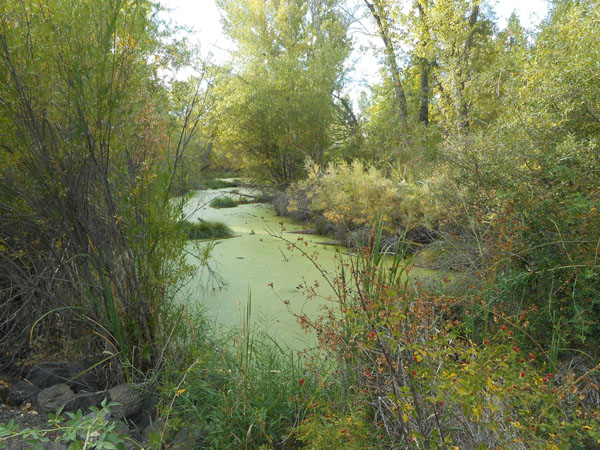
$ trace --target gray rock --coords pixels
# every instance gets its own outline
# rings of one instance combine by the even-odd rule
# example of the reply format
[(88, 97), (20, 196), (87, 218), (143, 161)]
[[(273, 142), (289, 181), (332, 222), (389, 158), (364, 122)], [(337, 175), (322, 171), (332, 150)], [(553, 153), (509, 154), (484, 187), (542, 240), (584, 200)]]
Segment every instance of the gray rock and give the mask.
[(107, 396), (106, 391), (92, 392), (81, 391), (74, 395), (74, 398), (65, 406), (65, 410), (70, 410), (74, 411), (80, 409), (84, 411), (90, 411), (90, 408), (95, 406), (99, 407), (101, 403)]
[(83, 357), (71, 362), (66, 366), (69, 374), (69, 385), (73, 391), (77, 393), (82, 390), (89, 392), (98, 391), (98, 384), (95, 375), (91, 369), (95, 362), (89, 357)]
[(19, 406), (26, 403), (36, 404), (38, 395), (40, 391), (40, 388), (23, 380), (21, 380), (14, 385), (8, 388), (7, 399), (7, 403), (12, 406)]
[(142, 403), (140, 412), (129, 418), (139, 429), (143, 429), (147, 427), (155, 419), (156, 415), (156, 406), (158, 402), (157, 397), (150, 395), (145, 397)]
[(201, 449), (204, 448), (204, 433), (199, 429), (182, 428), (176, 435), (171, 443), (170, 448), (174, 450)]
[(112, 388), (108, 391), (110, 402), (116, 402), (120, 405), (114, 406), (111, 410), (111, 415), (118, 419), (128, 418), (140, 412), (143, 401), (139, 388), (132, 384), (121, 384)]
[(160, 418), (155, 421), (144, 428), (142, 434), (142, 441), (146, 444), (149, 442), (151, 435), (161, 434), (166, 426), (166, 423), (164, 419)]
[(32, 367), (27, 374), (26, 380), (42, 389), (50, 387), (57, 384), (64, 383), (69, 381), (69, 370), (64, 363), (46, 362), (42, 362)]
[(43, 412), (50, 413), (55, 413), (60, 408), (67, 405), (72, 405), (75, 395), (67, 384), (56, 384), (56, 385), (43, 389), (42, 389), (38, 395), (38, 405)]

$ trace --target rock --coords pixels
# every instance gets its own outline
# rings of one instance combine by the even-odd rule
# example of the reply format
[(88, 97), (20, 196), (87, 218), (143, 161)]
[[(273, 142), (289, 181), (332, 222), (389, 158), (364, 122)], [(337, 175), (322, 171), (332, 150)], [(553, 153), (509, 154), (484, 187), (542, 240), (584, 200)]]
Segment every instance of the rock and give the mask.
[(142, 430), (148, 426), (155, 419), (156, 415), (156, 411), (157, 399), (152, 395), (148, 395), (150, 396), (145, 397), (141, 405), (141, 409), (138, 413), (131, 416), (128, 419), (136, 425), (136, 427)]
[(182, 428), (176, 435), (171, 443), (170, 448), (174, 450), (201, 449), (204, 448), (204, 433), (199, 429)]
[(60, 408), (67, 405), (70, 406), (75, 398), (75, 395), (68, 385), (63, 383), (64, 384), (58, 384), (41, 390), (38, 395), (38, 405), (43, 412), (50, 413), (55, 413)]
[(68, 446), (64, 444), (59, 442), (55, 442), (51, 441), (52, 442), (47, 442), (43, 444), (43, 449), (46, 450), (68, 450)]
[(119, 403), (119, 405), (112, 407), (111, 412), (112, 416), (119, 419), (131, 417), (139, 413), (142, 407), (143, 400), (139, 388), (132, 384), (122, 384), (111, 388), (108, 392), (110, 401)]
[(146, 426), (143, 430), (142, 435), (142, 442), (146, 445), (148, 444), (152, 435), (160, 435), (163, 431), (166, 426), (165, 419), (160, 418)]
[(89, 392), (98, 391), (98, 384), (95, 375), (91, 369), (95, 362), (89, 357), (83, 357), (71, 362), (67, 366), (69, 382), (69, 385), (73, 391), (77, 393), (82, 390)]
[(26, 380), (35, 385), (41, 389), (48, 388), (54, 385), (67, 382), (69, 381), (69, 370), (64, 363), (46, 362), (42, 362), (32, 367), (27, 374)]
[(40, 391), (40, 388), (23, 380), (21, 380), (14, 385), (8, 388), (7, 397), (7, 404), (13, 406), (19, 406), (26, 403), (36, 404), (38, 395)]
[(107, 391), (93, 392), (79, 391), (69, 403), (65, 405), (65, 410), (74, 411), (81, 409), (84, 411), (90, 411), (90, 408), (95, 406), (99, 407), (101, 403), (107, 396)]

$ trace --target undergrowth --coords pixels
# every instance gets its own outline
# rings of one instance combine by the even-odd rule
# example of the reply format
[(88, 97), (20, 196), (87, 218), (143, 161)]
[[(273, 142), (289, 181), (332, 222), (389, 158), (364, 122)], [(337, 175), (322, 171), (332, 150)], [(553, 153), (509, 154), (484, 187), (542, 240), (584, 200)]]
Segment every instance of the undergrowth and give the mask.
[(210, 202), (209, 206), (213, 208), (229, 208), (236, 207), (237, 205), (236, 201), (232, 198), (230, 197), (225, 196), (221, 197), (218, 197), (214, 199)]
[(241, 326), (223, 334), (207, 331), (195, 317), (188, 317), (186, 336), (191, 351), (187, 369), (173, 368), (164, 372), (167, 378), (163, 383), (164, 405), (163, 414), (169, 417), (170, 425), (176, 428), (190, 425), (201, 428), (205, 437), (207, 447), (216, 449), (297, 448), (291, 432), (304, 415), (308, 404), (314, 400), (318, 384), (311, 380), (292, 351), (282, 347), (266, 332), (249, 328), (251, 301), (249, 301), (246, 316)]
[[(597, 448), (600, 443), (600, 429), (598, 425), (598, 399), (593, 388), (599, 367), (589, 358), (585, 369), (564, 365), (557, 371), (549, 351), (534, 342), (535, 351), (520, 348), (523, 340), (522, 325), (517, 317), (495, 315), (490, 311), (487, 332), (476, 330), (469, 318), (470, 309), (467, 297), (454, 298), (427, 292), (417, 283), (410, 281), (411, 268), (400, 250), (392, 257), (384, 257), (379, 250), (380, 231), (375, 233), (359, 255), (346, 261), (335, 278), (328, 279), (336, 293), (335, 306), (319, 319), (298, 315), (302, 325), (318, 334), (323, 358), (336, 366), (332, 370), (323, 370), (322, 360), (310, 362), (309, 367), (315, 378), (312, 382), (328, 390), (326, 398), (318, 403), (311, 403), (307, 416), (294, 431), (296, 438), (310, 449), (333, 448), (439, 448), (481, 449), (486, 448)], [(289, 247), (302, 251), (301, 246), (288, 241)]]
[(233, 231), (225, 224), (220, 222), (204, 221), (199, 221), (198, 223), (194, 223), (183, 221), (181, 225), (189, 240), (214, 239), (233, 237)]

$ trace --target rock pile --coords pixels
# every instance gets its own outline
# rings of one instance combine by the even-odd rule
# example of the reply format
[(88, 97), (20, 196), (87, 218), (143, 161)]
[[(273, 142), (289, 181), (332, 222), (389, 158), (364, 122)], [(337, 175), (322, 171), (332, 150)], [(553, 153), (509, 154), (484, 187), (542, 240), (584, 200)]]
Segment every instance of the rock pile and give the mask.
[[(24, 379), (7, 388), (1, 393), (7, 405), (14, 407), (29, 404), (41, 413), (74, 412), (81, 410), (82, 414), (91, 416), (98, 413), (92, 411), (93, 406), (100, 409), (103, 402), (118, 404), (110, 408), (110, 413), (103, 419), (115, 424), (119, 434), (127, 435), (131, 441), (125, 445), (126, 449), (148, 448), (149, 437), (152, 433), (161, 432), (165, 422), (157, 417), (155, 397), (140, 385), (130, 384), (120, 384), (104, 390), (99, 389), (99, 384), (95, 374), (90, 368), (95, 366), (90, 358), (82, 358), (75, 361), (66, 363), (46, 362), (38, 363), (30, 369)], [(201, 437), (192, 435), (187, 439), (182, 439), (181, 432), (177, 434), (169, 447), (182, 449), (195, 448), (202, 448)], [(67, 446), (53, 441), (51, 448), (56, 450), (67, 449)]]

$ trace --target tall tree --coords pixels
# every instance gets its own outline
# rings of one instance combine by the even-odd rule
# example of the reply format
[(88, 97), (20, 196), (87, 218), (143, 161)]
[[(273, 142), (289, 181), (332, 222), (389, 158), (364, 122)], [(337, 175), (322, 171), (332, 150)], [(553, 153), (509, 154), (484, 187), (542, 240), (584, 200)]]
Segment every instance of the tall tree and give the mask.
[(268, 0), (264, 1), (246, 0), (219, 0), (218, 4), (223, 9), (225, 31), (237, 44), (234, 60), (235, 67), (223, 92), (221, 105), (223, 124), (220, 128), (220, 144), (243, 152), (248, 163), (260, 169), (275, 182), (285, 184), (299, 177), (303, 166), (302, 161), (308, 157), (322, 162), (329, 144), (329, 128), (334, 118), (335, 108), (332, 95), (339, 89), (343, 76), (343, 63), (349, 52), (350, 45), (346, 35), (348, 22), (343, 13), (340, 0)]
[(399, 118), (402, 123), (406, 124), (408, 117), (407, 101), (402, 79), (402, 73), (397, 58), (393, 33), (392, 28), (394, 21), (394, 16), (392, 4), (383, 0), (364, 0), (364, 1), (372, 16), (377, 27), (378, 34), (384, 45), (385, 60), (392, 78), (395, 97), (397, 104)]
[(477, 74), (484, 71), (489, 63), (488, 56), (492, 46), (493, 24), (484, 13), (483, 2), (479, 0), (448, 0), (430, 2), (425, 20), (430, 36), (423, 51), (424, 57), (432, 63), (435, 68), (436, 89), (441, 97), (440, 110), (445, 121), (447, 131), (460, 133), (470, 126), (474, 118), (471, 117), (474, 93), (477, 89)]

